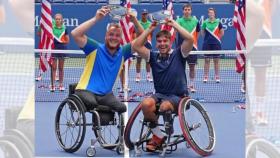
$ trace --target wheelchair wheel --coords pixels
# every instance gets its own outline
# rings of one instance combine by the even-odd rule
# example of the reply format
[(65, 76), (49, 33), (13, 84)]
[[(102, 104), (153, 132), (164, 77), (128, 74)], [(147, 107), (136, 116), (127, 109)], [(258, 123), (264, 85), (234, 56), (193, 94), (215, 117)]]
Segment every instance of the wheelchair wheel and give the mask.
[(207, 112), (199, 102), (193, 99), (183, 98), (180, 103), (179, 106), (178, 113), (180, 125), (184, 136), (189, 145), (193, 148), (195, 152), (202, 156), (206, 156), (210, 155), (214, 148), (216, 139), (215, 136), (214, 128), (208, 115)]
[(246, 150), (246, 158), (259, 158), (263, 157), (268, 158), (273, 158), (280, 157), (280, 152), (275, 146), (275, 145), (268, 141), (264, 139), (260, 138), (255, 138), (257, 139), (249, 140), (251, 141), (247, 143)]
[(124, 136), (124, 140), (126, 145), (130, 150), (134, 149), (134, 146), (136, 142), (147, 140), (150, 135), (151, 137), (151, 130), (146, 126), (144, 126), (143, 132), (141, 136), (140, 137), (142, 125), (144, 120), (144, 116), (142, 112), (141, 111), (141, 104), (139, 104), (130, 116), (125, 129)]
[[(94, 133), (96, 137), (101, 139), (97, 139), (100, 144), (104, 145), (103, 148), (111, 150), (115, 148), (116, 147), (118, 142), (119, 142), (119, 134), (118, 123), (120, 123), (120, 125), (124, 124), (124, 117), (122, 116), (118, 117), (115, 113), (115, 118), (113, 123), (111, 124), (106, 125), (102, 125), (100, 129), (94, 128), (93, 129)], [(124, 129), (124, 126), (119, 127), (122, 128), (121, 130), (123, 134)], [(100, 134), (99, 132), (100, 130)]]
[(0, 141), (7, 141), (13, 144), (20, 153), (21, 154), (23, 158), (28, 157), (32, 157), (33, 155), (32, 151), (31, 151), (27, 145), (22, 139), (17, 137), (18, 136), (5, 135), (4, 136), (0, 138)]
[(5, 136), (6, 135), (13, 136), (18, 138), (22, 140), (31, 151), (32, 153), (34, 150), (34, 143), (30, 141), (28, 137), (26, 136), (25, 135), (25, 134), (20, 131), (16, 129), (8, 129), (3, 132)]
[(60, 146), (67, 152), (71, 153), (77, 151), (81, 146), (83, 142), (85, 136), (86, 128), (86, 120), (85, 113), (82, 106), (83, 106), (77, 98), (73, 97), (65, 99), (61, 104), (60, 104), (56, 113), (55, 122), (55, 131), (57, 140)]
[(11, 158), (24, 158), (21, 153), (19, 149), (18, 149), (16, 145), (9, 141), (5, 140), (0, 140), (0, 157)]

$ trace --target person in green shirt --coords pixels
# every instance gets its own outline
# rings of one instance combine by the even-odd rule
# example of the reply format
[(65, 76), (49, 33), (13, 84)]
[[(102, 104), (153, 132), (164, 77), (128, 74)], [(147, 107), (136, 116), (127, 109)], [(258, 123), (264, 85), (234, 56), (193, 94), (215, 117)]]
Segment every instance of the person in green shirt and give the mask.
[[(203, 48), (201, 49), (206, 50), (221, 50), (221, 39), (224, 34), (223, 26), (222, 25), (219, 19), (216, 19), (216, 12), (214, 8), (209, 8), (208, 11), (208, 19), (205, 20), (202, 25), (202, 29), (201, 32), (203, 36), (204, 34)], [(204, 70), (204, 76), (203, 81), (205, 84), (208, 80), (209, 71), (210, 63), (210, 59), (213, 58), (214, 64), (215, 75), (215, 79), (216, 83), (220, 83), (220, 76), (219, 71), (220, 67), (219, 64), (220, 58), (220, 54), (206, 54), (204, 55), (205, 59)]]
[[(200, 26), (199, 22), (195, 16), (192, 16), (192, 5), (189, 3), (188, 3), (183, 6), (183, 15), (182, 17), (177, 19), (176, 22), (191, 34), (194, 40), (193, 45), (192, 51), (197, 51), (198, 49), (198, 39), (200, 30)], [(189, 66), (189, 75), (190, 81), (188, 89), (193, 93), (196, 92), (195, 86), (194, 86), (196, 70), (195, 72), (195, 66), (197, 63), (197, 55), (190, 55), (187, 57), (187, 61)], [(175, 47), (179, 47), (182, 44), (183, 40), (183, 38), (178, 34), (177, 42), (177, 46)]]
[[(142, 10), (141, 19), (140, 18), (139, 22), (143, 28), (145, 30), (149, 28), (151, 24), (152, 23), (148, 20), (147, 16), (148, 18), (148, 11), (145, 9)], [(139, 56), (137, 56), (136, 67), (136, 76), (135, 80), (136, 82), (140, 82), (141, 78), (141, 73), (140, 75), (141, 69), (141, 64), (142, 58)], [(151, 71), (150, 64), (146, 62), (146, 73), (147, 71), (146, 77), (147, 81), (152, 82), (153, 82), (153, 79), (152, 79), (150, 71)], [(148, 39), (145, 45), (145, 47), (151, 50), (152, 48), (151, 39), (152, 41), (152, 35), (151, 33), (148, 37)]]

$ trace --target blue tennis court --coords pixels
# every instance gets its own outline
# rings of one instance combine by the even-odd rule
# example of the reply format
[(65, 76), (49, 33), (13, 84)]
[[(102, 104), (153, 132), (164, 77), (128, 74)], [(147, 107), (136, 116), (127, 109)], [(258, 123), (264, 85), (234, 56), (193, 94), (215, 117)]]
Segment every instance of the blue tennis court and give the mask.
[[(221, 61), (220, 76), (221, 74), (221, 83), (216, 83), (214, 80), (214, 70), (210, 69), (209, 81), (206, 83), (202, 83), (203, 75), (203, 59), (199, 59), (197, 67), (197, 72), (195, 84), (197, 91), (196, 93), (190, 93), (191, 97), (198, 100), (203, 103), (212, 120), (216, 134), (216, 145), (213, 154), (209, 157), (222, 158), (230, 158), (243, 157), (245, 152), (245, 110), (236, 109), (236, 112), (233, 112), (234, 107), (244, 101), (244, 95), (239, 91), (242, 83), (241, 74), (235, 73), (234, 58), (223, 58)], [(86, 155), (86, 150), (90, 145), (90, 139), (96, 137), (90, 127), (87, 127), (86, 137), (80, 149), (76, 152), (71, 154), (64, 151), (59, 145), (56, 139), (55, 130), (55, 117), (56, 111), (60, 103), (68, 94), (68, 84), (78, 82), (78, 81), (83, 69), (84, 62), (83, 58), (77, 57), (79, 58), (65, 58), (64, 83), (66, 90), (62, 92), (58, 90), (54, 92), (49, 92), (50, 78), (50, 72), (44, 73), (43, 80), (36, 82), (36, 99), (36, 135), (35, 150), (36, 156), (82, 157)], [(128, 76), (129, 80), (128, 85), (132, 90), (129, 94), (128, 100), (130, 101), (128, 104), (128, 118), (132, 112), (143, 98), (153, 93), (154, 92), (153, 83), (145, 81), (146, 75), (143, 62), (141, 73), (142, 79), (138, 84), (134, 80), (136, 75), (135, 64), (135, 59), (131, 64)], [(185, 142), (178, 144), (178, 149), (167, 157), (200, 157), (191, 148), (187, 149)], [(115, 151), (111, 151), (101, 148), (97, 142), (97, 150), (96, 157), (115, 157), (120, 156)], [(121, 100), (123, 99), (123, 93), (118, 93), (121, 83), (118, 78), (113, 89), (114, 94)], [(158, 157), (159, 154), (142, 152), (142, 157)], [(174, 128), (180, 132), (180, 125), (175, 118)], [(91, 120), (91, 115), (87, 113), (87, 120)], [(130, 156), (134, 156), (134, 151), (130, 151)], [(37, 74), (38, 69), (34, 70)], [(185, 70), (188, 74), (188, 69)]]
[[(214, 126), (216, 134), (216, 146), (213, 153), (210, 157), (217, 158), (229, 158), (244, 157), (245, 147), (245, 133), (244, 135), (245, 125), (244, 121), (245, 119), (245, 110), (237, 110), (235, 113), (231, 110), (237, 105), (234, 103), (206, 103), (204, 104), (212, 120)], [(90, 127), (87, 128), (86, 135), (84, 142), (82, 146), (77, 152), (72, 154), (64, 152), (59, 146), (56, 140), (55, 132), (54, 127), (54, 121), (56, 110), (60, 103), (58, 102), (36, 102), (36, 135), (35, 150), (36, 148), (35, 156), (45, 156), (50, 157), (54, 156), (63, 157), (81, 157), (86, 156), (86, 150), (90, 145), (90, 139), (95, 137)], [(187, 149), (185, 143), (181, 143), (176, 151), (166, 157), (187, 157), (192, 158), (199, 157), (191, 148)], [(119, 155), (114, 151), (106, 150), (99, 147), (97, 142), (97, 150), (96, 157), (118, 157)], [(158, 157), (158, 154), (142, 152), (142, 157)], [(133, 111), (137, 104), (138, 103), (129, 103), (128, 108), (129, 114)], [(178, 124), (174, 124), (174, 128), (180, 128)], [(88, 115), (87, 119), (91, 119), (90, 115)], [(133, 151), (130, 153), (133, 154)]]

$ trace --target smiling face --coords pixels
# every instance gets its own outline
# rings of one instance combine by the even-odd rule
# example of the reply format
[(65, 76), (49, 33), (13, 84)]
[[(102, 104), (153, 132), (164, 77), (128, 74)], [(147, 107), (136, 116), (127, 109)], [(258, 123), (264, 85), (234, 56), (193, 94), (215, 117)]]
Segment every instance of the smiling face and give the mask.
[(171, 48), (170, 39), (171, 39), (171, 35), (169, 31), (163, 30), (164, 31), (160, 31), (156, 36), (156, 48), (159, 50), (160, 54), (165, 55), (167, 55)]
[(105, 39), (105, 43), (108, 49), (113, 50), (118, 49), (120, 45), (122, 35), (122, 31), (119, 25), (115, 24), (111, 24), (108, 28), (107, 32), (106, 33)]

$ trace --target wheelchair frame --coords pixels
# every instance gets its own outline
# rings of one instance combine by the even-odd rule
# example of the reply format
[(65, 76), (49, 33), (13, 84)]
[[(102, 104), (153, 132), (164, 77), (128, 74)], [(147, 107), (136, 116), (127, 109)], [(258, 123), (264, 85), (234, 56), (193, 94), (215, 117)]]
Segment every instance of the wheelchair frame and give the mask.
[[(163, 124), (156, 124), (166, 129), (161, 131), (167, 135), (166, 139), (168, 140), (162, 146), (161, 150), (157, 150), (154, 152), (159, 152), (161, 157), (165, 157), (165, 155), (171, 153), (177, 149), (177, 144), (184, 142), (186, 142), (187, 149), (191, 147), (196, 153), (202, 156), (207, 156), (211, 154), (214, 149), (215, 143), (215, 135), (214, 128), (210, 119), (207, 112), (199, 102), (193, 99), (190, 99), (187, 97), (181, 99), (178, 109), (178, 113), (162, 112), (156, 112), (159, 118), (161, 116), (165, 117)], [(135, 109), (131, 115), (127, 123), (124, 134), (124, 138), (126, 146), (131, 150), (135, 149), (135, 156), (141, 156), (141, 149), (146, 152), (145, 145), (150, 139), (149, 138), (152, 134), (151, 130), (149, 127), (149, 122), (144, 120), (145, 119), (139, 121), (142, 123), (140, 134), (139, 137), (136, 141), (132, 141), (130, 135), (133, 124), (137, 121), (136, 119), (141, 111), (141, 102)], [(205, 148), (200, 146), (192, 136), (191, 132), (201, 127), (201, 123), (198, 123), (190, 125), (188, 123), (185, 119), (185, 114), (183, 113), (191, 108), (194, 108), (199, 111), (200, 114), (203, 118), (207, 126), (209, 137), (209, 144)], [(173, 122), (176, 116), (180, 117), (179, 118), (180, 125), (182, 132), (182, 134), (173, 135)], [(166, 121), (166, 115), (171, 115), (170, 119)], [(145, 127), (148, 130), (144, 130)], [(171, 139), (175, 139), (172, 142)]]
[[(55, 132), (58, 143), (66, 152), (72, 153), (77, 151), (81, 146), (84, 140), (85, 135), (86, 131), (86, 126), (91, 126), (97, 139), (91, 139), (91, 145), (87, 148), (86, 152), (87, 156), (92, 157), (96, 155), (95, 142), (99, 142), (100, 146), (105, 149), (112, 150), (116, 148), (117, 154), (123, 154), (124, 152), (123, 134), (124, 128), (124, 122), (122, 114), (118, 114), (118, 122), (116, 122), (117, 118), (116, 117), (116, 112), (110, 109), (110, 107), (102, 105), (93, 105), (91, 109), (87, 109), (82, 100), (78, 96), (74, 94), (73, 87), (69, 88), (69, 96), (65, 99), (62, 102), (59, 106), (56, 113), (55, 122)], [(74, 127), (79, 126), (78, 135), (75, 139), (74, 144), (69, 147), (65, 145), (67, 141), (62, 139), (62, 134), (60, 130), (60, 121), (61, 113), (63, 109), (67, 104), (69, 108), (71, 113), (71, 119), (73, 120), (68, 120), (65, 125), (69, 128), (71, 133), (71, 128), (76, 128)], [(112, 112), (114, 116), (113, 125), (117, 125), (116, 127), (118, 131), (118, 136), (114, 143), (108, 143), (102, 135), (101, 131), (103, 126), (111, 125), (112, 124), (101, 125), (101, 116), (98, 114), (101, 112)], [(92, 114), (92, 122), (87, 124), (85, 112), (88, 112)], [(78, 118), (74, 120), (74, 113), (77, 113)], [(93, 114), (96, 121), (94, 124)], [(73, 134), (72, 136), (71, 142), (72, 144)], [(68, 87), (72, 86), (76, 86), (75, 84)]]

